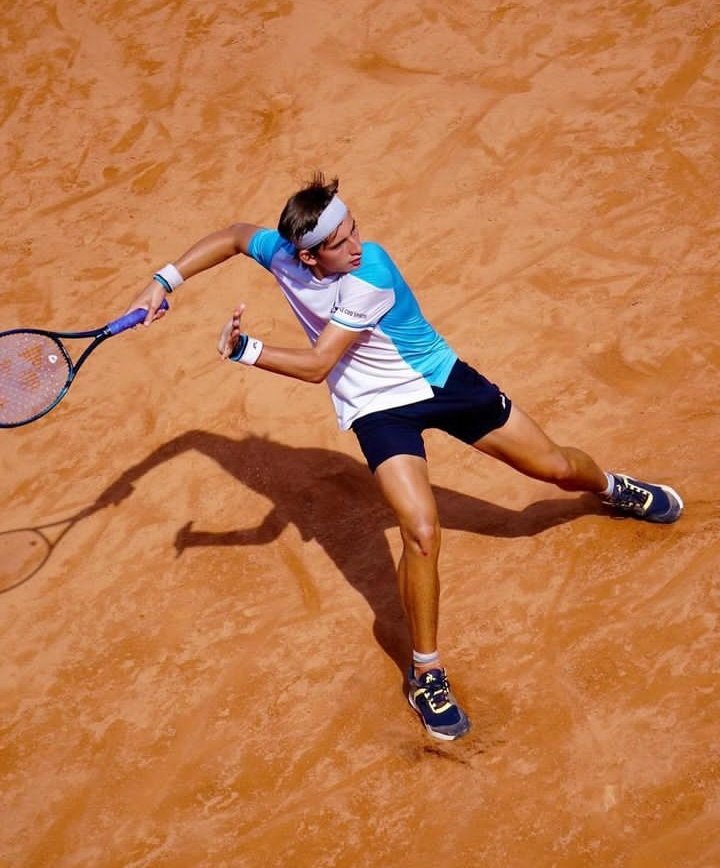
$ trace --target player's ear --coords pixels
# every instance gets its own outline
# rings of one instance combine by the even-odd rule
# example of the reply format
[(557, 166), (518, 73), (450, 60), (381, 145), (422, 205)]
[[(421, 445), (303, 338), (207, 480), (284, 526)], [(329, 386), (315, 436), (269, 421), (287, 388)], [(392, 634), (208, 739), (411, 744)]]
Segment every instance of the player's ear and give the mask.
[(304, 265), (309, 266), (313, 266), (317, 265), (317, 258), (310, 253), (310, 251), (302, 249), (298, 251), (298, 258)]

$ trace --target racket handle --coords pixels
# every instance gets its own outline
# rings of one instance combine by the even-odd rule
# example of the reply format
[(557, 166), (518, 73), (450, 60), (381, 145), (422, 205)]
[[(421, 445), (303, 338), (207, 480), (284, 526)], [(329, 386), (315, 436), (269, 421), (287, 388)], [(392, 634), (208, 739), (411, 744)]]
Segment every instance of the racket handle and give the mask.
[[(147, 315), (147, 310), (142, 308), (138, 308), (109, 323), (104, 330), (110, 335), (116, 335), (143, 322)], [(167, 300), (164, 299), (158, 308), (166, 311), (169, 307)]]

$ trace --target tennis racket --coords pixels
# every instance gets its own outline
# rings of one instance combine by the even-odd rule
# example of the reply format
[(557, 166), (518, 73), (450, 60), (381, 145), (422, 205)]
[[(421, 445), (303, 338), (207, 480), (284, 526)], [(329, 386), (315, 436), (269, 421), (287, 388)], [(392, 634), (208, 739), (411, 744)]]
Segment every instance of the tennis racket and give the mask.
[[(39, 329), (15, 329), (0, 333), (0, 428), (18, 427), (37, 420), (52, 410), (64, 397), (81, 367), (92, 352), (104, 341), (143, 322), (148, 314), (146, 310), (139, 308), (98, 329), (74, 332), (58, 332)], [(69, 339), (93, 339), (74, 362), (63, 342)], [(159, 309), (168, 309), (168, 302), (164, 299)]]

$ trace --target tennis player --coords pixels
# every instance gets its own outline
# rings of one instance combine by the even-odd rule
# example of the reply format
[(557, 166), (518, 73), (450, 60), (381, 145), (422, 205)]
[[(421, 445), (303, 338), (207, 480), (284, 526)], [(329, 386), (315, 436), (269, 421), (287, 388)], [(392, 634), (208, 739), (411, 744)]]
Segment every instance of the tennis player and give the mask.
[(408, 700), (431, 736), (453, 741), (470, 730), (470, 721), (452, 693), (437, 643), (440, 584), (438, 570), (441, 530), (427, 469), (423, 431), (435, 427), (531, 477), (570, 491), (593, 492), (615, 512), (654, 523), (672, 523), (682, 514), (683, 502), (674, 489), (616, 473), (605, 473), (585, 451), (553, 442), (529, 416), (502, 391), (463, 360), (425, 318), (412, 291), (386, 250), (375, 242), (362, 242), (353, 215), (338, 195), (339, 182), (317, 173), (311, 182), (289, 198), (280, 216), (277, 231), (241, 222), (202, 238), (172, 263), (160, 268), (130, 307), (147, 307), (146, 325), (163, 315), (159, 307), (165, 296), (193, 276), (238, 254), (249, 256), (272, 274), (310, 340), (307, 349), (271, 346), (243, 331), (244, 305), (239, 305), (223, 329), (218, 342), (219, 355), (233, 362), (314, 383), (327, 382), (340, 429), (352, 429), (380, 490), (396, 515), (403, 545), (396, 575), (414, 652), (408, 671)]

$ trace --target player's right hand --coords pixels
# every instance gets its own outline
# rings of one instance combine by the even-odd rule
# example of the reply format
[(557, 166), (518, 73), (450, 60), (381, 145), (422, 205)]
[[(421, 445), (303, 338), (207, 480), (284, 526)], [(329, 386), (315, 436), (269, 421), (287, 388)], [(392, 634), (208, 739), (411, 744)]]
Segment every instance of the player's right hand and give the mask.
[(141, 308), (147, 309), (148, 313), (142, 325), (148, 326), (154, 321), (163, 317), (166, 313), (166, 309), (160, 309), (160, 306), (165, 298), (166, 292), (164, 288), (156, 281), (152, 280), (138, 296), (133, 301), (125, 313)]

